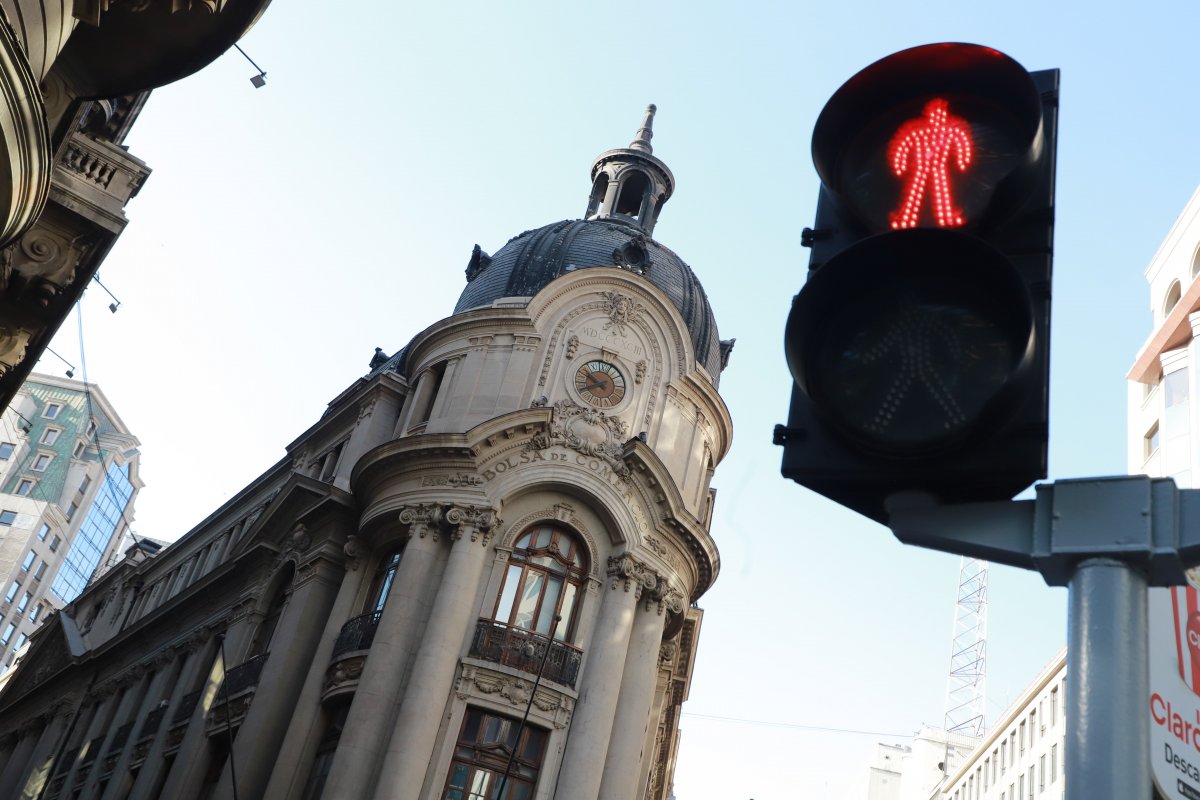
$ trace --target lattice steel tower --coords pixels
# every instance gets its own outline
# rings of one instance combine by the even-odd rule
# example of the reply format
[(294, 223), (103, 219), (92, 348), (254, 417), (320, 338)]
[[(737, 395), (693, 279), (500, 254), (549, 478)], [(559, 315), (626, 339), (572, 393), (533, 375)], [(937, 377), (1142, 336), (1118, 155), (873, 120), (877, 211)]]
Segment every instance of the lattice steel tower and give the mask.
[(987, 586), (988, 562), (963, 555), (960, 560), (959, 580), (952, 633), (950, 667), (946, 693), (944, 727), (948, 734), (953, 733), (981, 738), (986, 732), (985, 712), (987, 605)]

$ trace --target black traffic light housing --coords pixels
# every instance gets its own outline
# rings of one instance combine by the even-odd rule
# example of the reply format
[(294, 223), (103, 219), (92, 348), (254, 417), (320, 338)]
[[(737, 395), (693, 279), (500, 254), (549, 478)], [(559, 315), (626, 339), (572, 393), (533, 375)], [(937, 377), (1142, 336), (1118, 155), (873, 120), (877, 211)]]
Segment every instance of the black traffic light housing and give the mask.
[(814, 229), (805, 230), (804, 244), (812, 248), (808, 281), (794, 300), (786, 331), (786, 353), (794, 382), (788, 425), (776, 428), (776, 441), (784, 447), (782, 474), (868, 517), (886, 522), (885, 500), (898, 492), (925, 492), (946, 503), (1007, 499), (1046, 475), (1050, 309), (1058, 70), (1029, 73), (1003, 53), (976, 45), (949, 43), (923, 46), (889, 56), (857, 74), (834, 94), (820, 115), (813, 136), (814, 161), (822, 180)]

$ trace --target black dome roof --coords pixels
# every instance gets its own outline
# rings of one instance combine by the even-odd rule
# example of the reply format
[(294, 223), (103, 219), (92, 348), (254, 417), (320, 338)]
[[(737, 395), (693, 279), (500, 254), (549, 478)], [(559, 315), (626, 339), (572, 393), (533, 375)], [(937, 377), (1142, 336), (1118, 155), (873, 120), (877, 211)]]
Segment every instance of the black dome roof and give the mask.
[(689, 266), (671, 250), (646, 236), (638, 226), (610, 218), (560, 221), (516, 236), (490, 258), (480, 252), (474, 255), (468, 268), (468, 282), (455, 307), (454, 313), (487, 306), (502, 297), (531, 297), (560, 275), (577, 269), (600, 266), (618, 267), (640, 274), (665, 293), (681, 314), (690, 333), (697, 361), (705, 367), (716, 384), (722, 367), (721, 345), (714, 316), (703, 289)]

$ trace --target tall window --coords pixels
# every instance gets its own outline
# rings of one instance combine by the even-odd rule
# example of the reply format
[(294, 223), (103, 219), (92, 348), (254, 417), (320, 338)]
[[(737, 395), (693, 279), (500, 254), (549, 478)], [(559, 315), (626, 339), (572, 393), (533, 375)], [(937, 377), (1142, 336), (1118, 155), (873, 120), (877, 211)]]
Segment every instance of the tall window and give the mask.
[[(124, 512), (134, 491), (129, 466), (114, 463), (109, 466), (103, 482), (55, 579), (51, 589), (65, 602), (74, 601), (92, 578), (105, 551), (122, 524)], [(78, 510), (78, 506), (71, 502), (65, 514), (69, 520)], [(51, 551), (58, 546), (52, 542)]]
[[(543, 758), (547, 737), (546, 731), (527, 725), (522, 732), (519, 721), (474, 708), (468, 708), (456, 747), (444, 795), (444, 800), (530, 800)], [(512, 762), (503, 796), (496, 794), (511, 755)]]
[(555, 639), (572, 641), (574, 633), (577, 599), (588, 570), (583, 548), (573, 536), (563, 529), (549, 524), (539, 524), (522, 535), (516, 542), (499, 596), (493, 618), (510, 625), (546, 635), (551, 632), (555, 615), (561, 615), (562, 619), (555, 631)]
[(376, 570), (368, 598), (368, 606), (364, 609), (365, 613), (382, 611), (386, 602), (395, 578), (402, 555), (402, 547), (398, 547), (382, 557)]

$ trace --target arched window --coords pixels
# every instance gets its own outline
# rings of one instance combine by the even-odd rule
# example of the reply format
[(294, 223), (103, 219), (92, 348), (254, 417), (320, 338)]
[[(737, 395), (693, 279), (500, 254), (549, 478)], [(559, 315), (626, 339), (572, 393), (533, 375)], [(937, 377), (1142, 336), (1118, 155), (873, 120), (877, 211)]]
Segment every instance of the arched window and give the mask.
[(564, 529), (550, 524), (539, 524), (524, 533), (517, 541), (499, 594), (493, 619), (513, 626), (545, 635), (551, 632), (555, 615), (563, 617), (555, 632), (555, 639), (573, 641), (578, 596), (587, 573), (586, 552), (577, 539)]
[(637, 218), (641, 212), (644, 199), (649, 187), (649, 180), (646, 173), (634, 170), (622, 177), (616, 209), (616, 213), (622, 214)]
[(1163, 316), (1166, 317), (1178, 303), (1181, 298), (1181, 286), (1179, 281), (1174, 281), (1167, 290), (1163, 306)]
[(374, 576), (367, 600), (366, 612), (378, 612), (383, 610), (391, 590), (401, 558), (403, 546), (399, 546), (386, 553), (381, 557)]
[(609, 178), (607, 174), (602, 172), (595, 180), (589, 202), (587, 216), (589, 217), (597, 213), (602, 206), (606, 196), (609, 184)]

